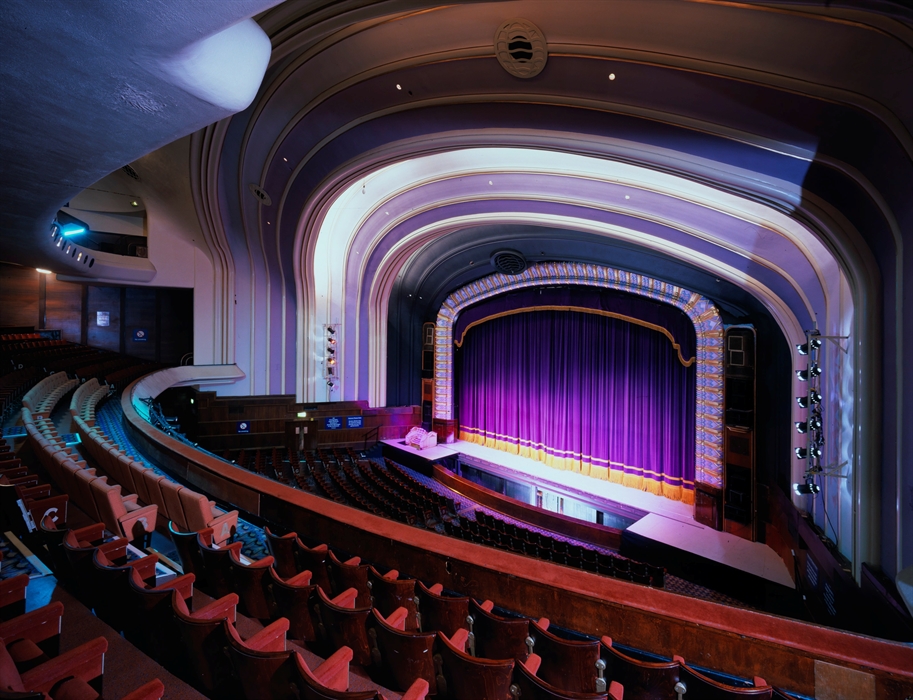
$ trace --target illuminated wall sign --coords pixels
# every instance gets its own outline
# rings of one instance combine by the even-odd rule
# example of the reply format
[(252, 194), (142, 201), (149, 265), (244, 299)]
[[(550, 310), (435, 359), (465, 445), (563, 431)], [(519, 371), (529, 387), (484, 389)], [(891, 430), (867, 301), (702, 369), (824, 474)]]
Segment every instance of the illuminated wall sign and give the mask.
[(106, 327), (110, 326), (110, 312), (104, 311), (97, 311), (97, 317), (96, 324), (100, 327)]
[(133, 342), (148, 342), (148, 333), (147, 329), (142, 328), (138, 328), (133, 330)]
[(328, 417), (324, 419), (324, 428), (330, 430), (336, 430), (342, 428), (342, 419), (339, 417)]
[(237, 433), (242, 434), (246, 434), (250, 433), (250, 425), (248, 421), (241, 421), (237, 423)]
[(347, 416), (346, 419), (346, 428), (360, 428), (364, 427), (363, 416)]

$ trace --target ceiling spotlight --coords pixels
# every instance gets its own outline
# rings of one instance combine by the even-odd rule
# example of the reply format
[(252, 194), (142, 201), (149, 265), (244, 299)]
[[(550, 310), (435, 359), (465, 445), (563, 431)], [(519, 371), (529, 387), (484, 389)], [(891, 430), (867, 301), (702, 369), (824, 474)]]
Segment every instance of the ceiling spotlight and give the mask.
[(327, 339), (327, 343), (330, 345), (334, 345), (338, 343), (337, 342), (336, 338), (332, 337), (331, 337)]
[(809, 378), (809, 372), (806, 368), (806, 370), (797, 370), (796, 373), (797, 378), (801, 381), (807, 382)]
[(139, 205), (138, 201), (134, 200), (132, 201), (131, 202), (131, 206), (134, 207), (138, 207)]
[(331, 357), (327, 359), (327, 364), (330, 365), (334, 365), (337, 363), (336, 362), (335, 358)]
[(809, 396), (811, 403), (816, 405), (821, 403), (822, 399), (821, 394), (816, 391), (812, 391)]
[(608, 75), (610, 81), (614, 81), (616, 77), (614, 73), (610, 73), (609, 76)]
[(796, 431), (800, 434), (807, 434), (809, 427), (807, 422), (795, 422)]
[(808, 425), (811, 430), (820, 430), (822, 427), (822, 420), (820, 414), (812, 414), (809, 418)]
[(796, 398), (797, 404), (802, 408), (808, 408), (809, 405), (808, 396), (800, 396)]
[(331, 335), (335, 335), (336, 331), (335, 327), (333, 326), (327, 326), (326, 329), (328, 334)]
[(819, 459), (823, 456), (823, 451), (820, 445), (814, 445), (809, 448), (809, 455), (814, 458)]
[(332, 389), (335, 388), (336, 384), (334, 381), (330, 380), (326, 382), (328, 383), (327, 384), (328, 388)]
[(332, 347), (332, 345), (335, 345), (335, 343), (333, 343), (330, 348), (329, 346), (326, 351), (331, 355), (335, 355), (335, 348)]
[(808, 371), (811, 376), (816, 377), (821, 375), (821, 370), (819, 364), (812, 364)]
[(804, 484), (793, 484), (793, 490), (798, 495), (813, 495), (820, 492), (820, 487), (811, 478), (807, 478)]
[(798, 459), (806, 459), (808, 456), (808, 449), (801, 447), (796, 447), (794, 451)]

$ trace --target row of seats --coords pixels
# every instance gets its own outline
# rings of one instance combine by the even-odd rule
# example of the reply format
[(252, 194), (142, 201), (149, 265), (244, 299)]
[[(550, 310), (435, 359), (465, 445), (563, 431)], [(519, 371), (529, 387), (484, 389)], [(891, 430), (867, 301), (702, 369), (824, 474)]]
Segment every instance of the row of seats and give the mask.
[(109, 484), (106, 476), (101, 476), (85, 462), (73, 446), (68, 446), (58, 434), (56, 427), (50, 419), (33, 417), (28, 408), (22, 407), (22, 417), (28, 437), (37, 456), (51, 478), (65, 493), (73, 497), (75, 503), (93, 519), (103, 521), (110, 530), (123, 537), (143, 539), (156, 528), (157, 505), (142, 506), (135, 495), (122, 493), (121, 485)]
[(79, 385), (79, 379), (70, 379), (65, 372), (55, 372), (41, 380), (23, 396), (22, 404), (34, 414), (48, 416), (53, 409), (64, 395)]
[(676, 698), (676, 685), (698, 698), (785, 697), (758, 678), (746, 686), (726, 685), (692, 668), (677, 656), (669, 660), (646, 659), (617, 649), (609, 637), (598, 640), (569, 637), (552, 628), (547, 619), (534, 620), (495, 614), (492, 602), (479, 603), (465, 596), (446, 595), (439, 584), (427, 588), (421, 581), (401, 578), (395, 570), (383, 575), (357, 557), (342, 561), (324, 545), (309, 549), (293, 532), (280, 537), (266, 530), (271, 556), (249, 564), (241, 562), (235, 544), (226, 552), (212, 549), (203, 533), (193, 541), (188, 534), (174, 538), (182, 563), (204, 581), (219, 582), (220, 589), (209, 588), (212, 595), (237, 593), (243, 609), (253, 614), (257, 607), (282, 616), (289, 620), (288, 634), (297, 640), (314, 644), (325, 653), (344, 646), (353, 650), (353, 660), (376, 674), (378, 680), (402, 689), (418, 677), (428, 682), (432, 692), (443, 698), (591, 698), (622, 697), (622, 687), (628, 687), (627, 698)]
[(15, 370), (0, 376), (0, 418), (4, 423), (21, 405), (21, 397), (41, 379), (43, 375), (38, 368), (29, 367)]
[[(0, 583), (0, 640), (0, 696), (27, 699), (68, 700), (72, 698), (83, 700), (94, 700), (101, 697), (107, 639), (99, 637), (61, 652), (60, 643), (64, 606), (61, 602), (54, 602), (27, 613), (23, 611), (29, 575), (24, 574)], [(122, 700), (160, 700), (166, 688), (158, 678), (123, 696)]]
[[(193, 601), (194, 573), (187, 573), (156, 585), (154, 573), (159, 563), (156, 554), (132, 559), (122, 539), (107, 539), (101, 524), (61, 534), (48, 523), (46, 531), (50, 551), (55, 552), (55, 570), (63, 581), (76, 585), (76, 591), (107, 623), (148, 654), (211, 698), (304, 698), (308, 700), (343, 698), (384, 700), (382, 695), (374, 692), (348, 693), (351, 649), (342, 649), (312, 671), (298, 652), (287, 648), (288, 619), (280, 618), (245, 640), (236, 627), (239, 597), (232, 593), (195, 608)], [(423, 700), (429, 688), (418, 680), (403, 695), (404, 700)], [(211, 531), (207, 532), (206, 546), (211, 547)]]
[(39, 483), (39, 478), (28, 470), (15, 455), (5, 440), (0, 439), (0, 532), (11, 531), (18, 536), (24, 536), (35, 529), (35, 524), (48, 515), (65, 523), (68, 509), (68, 496), (64, 494), (52, 495), (50, 485)]
[(29, 340), (38, 340), (42, 338), (41, 334), (36, 332), (29, 332), (27, 333), (14, 333), (0, 334), (0, 343), (4, 343), (16, 341)]
[[(93, 391), (75, 392), (70, 405), (71, 416), (84, 446), (96, 465), (130, 495), (122, 500), (128, 512), (125, 517), (135, 522), (138, 517), (144, 517), (149, 527), (146, 531), (150, 533), (157, 523), (153, 511), (162, 517), (162, 522), (173, 521), (180, 527), (192, 531), (212, 527), (217, 534), (217, 542), (224, 542), (231, 537), (237, 528), (238, 514), (236, 510), (225, 512), (204, 495), (176, 483), (160, 472), (131, 457), (97, 425), (92, 424), (85, 418), (94, 416), (99, 401), (104, 400), (109, 394), (99, 390)], [(126, 536), (132, 533), (112, 527), (99, 510), (97, 519), (103, 520), (113, 532)], [(150, 510), (139, 516), (139, 499)]]

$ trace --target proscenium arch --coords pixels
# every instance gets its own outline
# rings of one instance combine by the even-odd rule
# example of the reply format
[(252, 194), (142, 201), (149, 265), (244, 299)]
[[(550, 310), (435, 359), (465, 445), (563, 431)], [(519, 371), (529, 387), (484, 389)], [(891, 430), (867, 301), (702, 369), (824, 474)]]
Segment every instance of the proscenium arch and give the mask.
[[(327, 265), (327, 259), (316, 254), (318, 239), (330, 234), (342, 251), (342, 266), (332, 274), (345, 276), (345, 266), (355, 263), (360, 272), (358, 299), (354, 299), (353, 287), (346, 290), (351, 336), (345, 340), (352, 364), (342, 375), (354, 392), (374, 405), (383, 405), (386, 389), (386, 323), (389, 298), (398, 275), (430, 240), (462, 227), (497, 221), (516, 224), (535, 223), (617, 237), (617, 232), (595, 228), (590, 221), (557, 218), (549, 223), (506, 212), (504, 216), (442, 218), (422, 230), (415, 226), (378, 267), (369, 271), (363, 266), (365, 249), (396, 233), (395, 227), (408, 224), (418, 210), (394, 210), (396, 198), (433, 181), (455, 176), (453, 172), (427, 170), (417, 179), (401, 178), (392, 186), (371, 188), (377, 174), (405, 165), (415, 169), (416, 161), (433, 160), (461, 152), (477, 156), (495, 150), (589, 160), (602, 169), (599, 177), (644, 191), (663, 191), (656, 178), (669, 178), (681, 184), (671, 193), (677, 198), (696, 202), (719, 212), (728, 211), (738, 220), (757, 223), (796, 246), (796, 254), (813, 258), (816, 268), (824, 260), (830, 268), (818, 278), (830, 283), (835, 279), (847, 279), (855, 313), (848, 328), (852, 335), (871, 335), (870, 327), (878, 324), (876, 315), (865, 312), (873, 298), (865, 293), (878, 279), (870, 274), (872, 260), (860, 254), (859, 235), (849, 222), (790, 184), (768, 179), (761, 181), (739, 172), (729, 172), (726, 181), (710, 186), (680, 172), (682, 154), (662, 149), (649, 149), (610, 140), (590, 143), (584, 154), (577, 139), (556, 152), (536, 133), (490, 135), (497, 143), (469, 143), (470, 134), (443, 136), (430, 145), (422, 137), (375, 150), (327, 175), (299, 214), (294, 261), (300, 272), (295, 277), (298, 288), (298, 349), (300, 358), (298, 390), (307, 400), (319, 400), (307, 392), (306, 381), (313, 373), (315, 350), (311, 328), (319, 320), (315, 303), (321, 293), (313, 285), (316, 264)], [(683, 251), (672, 254), (745, 288), (768, 308), (790, 344), (800, 337), (807, 324), (799, 321), (790, 305), (741, 270), (720, 265)], [(860, 464), (859, 455), (865, 453), (871, 427), (866, 413), (859, 411), (861, 393), (871, 393), (873, 385), (866, 380), (878, 359), (868, 355), (878, 349), (868, 345), (855, 345), (860, 372), (854, 372), (855, 414), (859, 416), (860, 437), (852, 442), (853, 462)], [(354, 220), (340, 227), (327, 226), (328, 214), (342, 201), (354, 206), (356, 193), (361, 211)], [(861, 522), (877, 519), (877, 511), (855, 510), (856, 553), (868, 548), (857, 538), (872, 527)], [(721, 174), (710, 161), (691, 161), (691, 167), (705, 170), (708, 178)], [(853, 482), (855, 493), (875, 494), (858, 471)], [(619, 178), (615, 168), (621, 166), (642, 174), (642, 179)], [(389, 215), (381, 227), (372, 226), (371, 215), (384, 214), (389, 204)], [(482, 164), (474, 173), (498, 173), (496, 166)], [(368, 231), (370, 237), (353, 248), (353, 242), (362, 230)], [(511, 164), (500, 161), (501, 175), (513, 172)], [(742, 253), (746, 259), (760, 260), (755, 249)], [(830, 304), (814, 305), (830, 317)], [(436, 204), (429, 199), (424, 211), (431, 211)], [(571, 177), (579, 174), (572, 168), (562, 173)], [(695, 194), (702, 191), (710, 193), (706, 200)], [(802, 419), (794, 405), (794, 420)], [(640, 163), (644, 156), (656, 163)], [(839, 295), (825, 290), (826, 298)], [(361, 191), (367, 181), (367, 197)]]
[[(556, 262), (533, 265), (517, 275), (510, 276), (499, 273), (480, 279), (452, 293), (445, 301), (436, 319), (434, 347), (434, 417), (449, 421), (453, 416), (453, 327), (461, 311), (474, 303), (514, 290), (559, 284), (597, 287), (622, 291), (653, 299), (673, 306), (686, 314), (694, 325), (696, 337), (695, 480), (720, 489), (723, 485), (723, 323), (719, 311), (710, 300), (694, 292), (647, 276), (598, 265)], [(595, 467), (592, 475), (608, 479), (608, 471)]]

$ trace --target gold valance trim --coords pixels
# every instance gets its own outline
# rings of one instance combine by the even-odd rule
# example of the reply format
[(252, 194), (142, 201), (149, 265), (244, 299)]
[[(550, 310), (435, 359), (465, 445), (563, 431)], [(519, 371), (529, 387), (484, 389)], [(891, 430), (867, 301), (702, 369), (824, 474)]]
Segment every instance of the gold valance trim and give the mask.
[(584, 307), (553, 305), (544, 305), (532, 307), (523, 307), (490, 315), (474, 321), (467, 325), (458, 339), (453, 339), (456, 347), (461, 347), (469, 330), (474, 327), (491, 320), (523, 313), (527, 313), (546, 310), (551, 311), (570, 311), (617, 319), (638, 325), (663, 334), (669, 340), (676, 351), (680, 362), (685, 367), (689, 367), (695, 362), (696, 356), (687, 360), (682, 356), (681, 347), (675, 340), (674, 336), (666, 328), (632, 317), (612, 312)]

